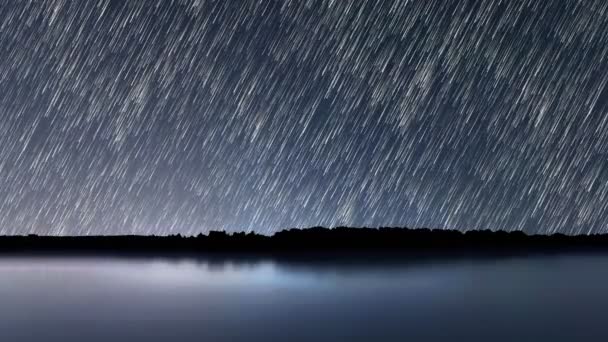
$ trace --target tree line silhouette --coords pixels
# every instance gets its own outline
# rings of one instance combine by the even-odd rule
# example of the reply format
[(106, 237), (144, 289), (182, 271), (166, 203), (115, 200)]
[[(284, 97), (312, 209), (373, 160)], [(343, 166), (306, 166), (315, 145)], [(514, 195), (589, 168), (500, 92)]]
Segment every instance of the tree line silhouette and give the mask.
[(67, 236), (63, 237), (30, 235), (24, 236), (0, 236), (0, 253), (86, 253), (147, 254), (248, 253), (263, 254), (366, 253), (453, 255), (478, 254), (548, 252), (571, 250), (608, 250), (608, 235), (579, 235), (573, 236), (561, 234), (545, 235), (528, 235), (520, 231), (508, 232), (504, 231), (474, 230), (463, 232), (456, 230), (395, 228), (391, 227), (379, 228), (359, 228), (339, 227), (330, 229), (321, 227), (315, 227), (306, 229), (291, 229), (280, 231), (270, 236), (253, 233), (238, 232), (229, 234), (223, 231), (211, 231), (207, 235), (187, 236), (176, 235), (162, 236), (140, 236), (136, 235), (114, 236)]

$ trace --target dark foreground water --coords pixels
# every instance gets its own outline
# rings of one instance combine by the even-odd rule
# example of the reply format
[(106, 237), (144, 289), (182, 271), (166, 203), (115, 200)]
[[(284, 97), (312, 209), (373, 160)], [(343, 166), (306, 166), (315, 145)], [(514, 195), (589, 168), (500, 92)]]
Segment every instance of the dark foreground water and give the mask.
[(358, 340), (381, 341), (555, 341), (608, 340), (608, 256), (546, 256), (528, 258), (463, 260), (450, 263), (327, 264), (316, 262), (210, 262), (203, 260), (122, 259), (118, 258), (0, 258), (0, 341), (296, 341), (300, 340), (319, 341)]

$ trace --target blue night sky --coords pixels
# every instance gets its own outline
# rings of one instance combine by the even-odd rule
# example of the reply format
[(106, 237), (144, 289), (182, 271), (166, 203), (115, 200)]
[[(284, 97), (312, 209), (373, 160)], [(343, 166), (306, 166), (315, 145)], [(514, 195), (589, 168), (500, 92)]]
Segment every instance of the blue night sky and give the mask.
[(12, 0), (0, 2), (0, 234), (193, 234), (218, 229), (269, 232), (291, 227), (328, 226), (399, 226), (465, 229), (494, 229), (573, 233), (606, 232), (608, 225), (608, 0), (486, 1), (418, 0), (247, 1), (167, 0), (124, 1)]

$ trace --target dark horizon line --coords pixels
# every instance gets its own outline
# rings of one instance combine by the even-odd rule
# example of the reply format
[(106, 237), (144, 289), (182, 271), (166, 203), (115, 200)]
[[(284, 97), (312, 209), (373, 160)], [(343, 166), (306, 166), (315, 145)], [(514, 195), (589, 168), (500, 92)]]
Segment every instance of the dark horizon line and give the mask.
[(153, 237), (157, 238), (170, 237), (192, 238), (207, 237), (214, 234), (224, 234), (230, 236), (252, 235), (267, 238), (271, 238), (279, 234), (283, 234), (287, 232), (298, 231), (323, 230), (331, 231), (336, 230), (373, 230), (377, 231), (390, 230), (418, 231), (437, 232), (450, 232), (464, 235), (469, 234), (483, 233), (504, 234), (517, 234), (529, 237), (587, 237), (608, 236), (608, 233), (583, 233), (571, 234), (559, 232), (554, 232), (550, 234), (536, 233), (530, 233), (524, 230), (484, 229), (472, 229), (464, 230), (449, 228), (435, 228), (421, 227), (415, 228), (404, 226), (380, 226), (376, 227), (356, 226), (336, 226), (332, 227), (316, 226), (309, 226), (305, 227), (291, 227), (275, 231), (270, 234), (266, 234), (252, 230), (237, 230), (233, 231), (218, 229), (214, 229), (190, 235), (182, 233), (168, 234), (107, 234), (63, 235), (41, 234), (32, 233), (8, 235), (0, 235), (0, 239), (10, 237), (33, 237), (56, 238), (84, 238), (107, 237)]
[(188, 236), (176, 235), (160, 236), (126, 235), (104, 236), (40, 236), (36, 235), (0, 236), (0, 255), (15, 254), (65, 254), (155, 255), (170, 256), (219, 254), (223, 255), (288, 256), (362, 256), (366, 258), (370, 256), (446, 257), (535, 254), (576, 251), (584, 252), (595, 251), (608, 252), (608, 234), (584, 235), (567, 235), (560, 233), (549, 235), (529, 235), (522, 231), (471, 230), (467, 231), (418, 228), (414, 229), (390, 227), (374, 228), (360, 228), (338, 227), (333, 228), (314, 227), (306, 229), (291, 229), (279, 231), (271, 236), (243, 232), (209, 231), (206, 235)]

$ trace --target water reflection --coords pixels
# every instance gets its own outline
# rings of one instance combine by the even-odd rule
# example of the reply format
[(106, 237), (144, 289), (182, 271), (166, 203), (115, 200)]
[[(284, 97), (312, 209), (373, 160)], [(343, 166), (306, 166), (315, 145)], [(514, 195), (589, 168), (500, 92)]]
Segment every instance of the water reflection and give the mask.
[(143, 341), (328, 340), (356, 339), (361, 340), (518, 340), (522, 339), (561, 340), (608, 337), (603, 328), (603, 317), (608, 311), (608, 267), (608, 257), (603, 255), (587, 256), (570, 255), (527, 258), (462, 260), (450, 262), (319, 260), (174, 259), (74, 258), (0, 258), (0, 330), (5, 341), (101, 341), (120, 340)]

